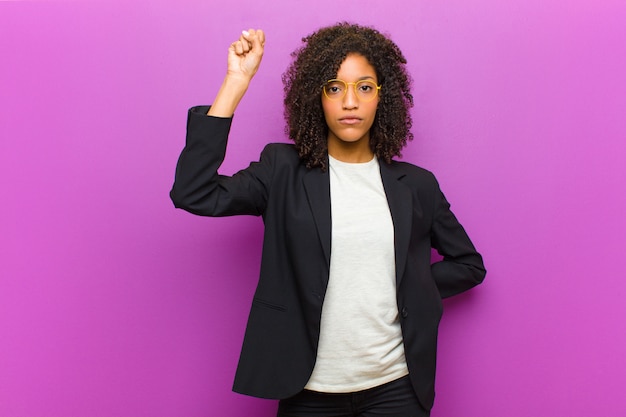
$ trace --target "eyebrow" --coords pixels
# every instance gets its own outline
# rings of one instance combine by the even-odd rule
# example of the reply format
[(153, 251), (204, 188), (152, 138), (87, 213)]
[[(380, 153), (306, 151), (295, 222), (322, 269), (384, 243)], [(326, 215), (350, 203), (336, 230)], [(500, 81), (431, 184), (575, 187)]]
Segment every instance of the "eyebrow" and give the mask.
[[(366, 80), (374, 80), (375, 78), (375, 76), (371, 76), (367, 75), (368, 76), (364, 76), (357, 78), (356, 82)], [(344, 81), (346, 81), (339, 78), (335, 78)]]

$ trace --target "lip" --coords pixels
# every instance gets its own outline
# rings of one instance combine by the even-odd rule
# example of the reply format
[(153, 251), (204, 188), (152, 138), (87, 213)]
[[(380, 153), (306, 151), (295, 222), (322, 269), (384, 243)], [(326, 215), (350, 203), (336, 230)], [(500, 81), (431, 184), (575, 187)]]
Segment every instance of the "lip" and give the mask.
[(350, 125), (354, 125), (359, 123), (363, 120), (361, 118), (354, 116), (347, 116), (339, 119), (339, 121), (341, 124)]

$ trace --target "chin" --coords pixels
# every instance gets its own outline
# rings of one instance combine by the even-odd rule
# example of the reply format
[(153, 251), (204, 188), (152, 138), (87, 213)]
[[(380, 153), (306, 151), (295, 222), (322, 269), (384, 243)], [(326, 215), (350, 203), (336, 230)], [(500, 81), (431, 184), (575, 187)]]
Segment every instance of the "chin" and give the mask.
[(342, 142), (350, 143), (354, 143), (359, 142), (364, 140), (368, 140), (367, 135), (367, 133), (359, 132), (354, 132), (343, 135), (337, 135), (337, 138)]
[(341, 141), (345, 143), (360, 143), (364, 141), (368, 141), (368, 138), (364, 137), (366, 136), (361, 136), (359, 137), (354, 137), (340, 138)]

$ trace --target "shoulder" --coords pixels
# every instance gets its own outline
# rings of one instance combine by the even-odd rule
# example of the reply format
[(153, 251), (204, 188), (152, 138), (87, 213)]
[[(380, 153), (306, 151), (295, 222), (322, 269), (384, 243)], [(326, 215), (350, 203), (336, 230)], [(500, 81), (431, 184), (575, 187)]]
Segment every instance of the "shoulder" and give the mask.
[(273, 164), (278, 165), (285, 164), (292, 165), (296, 165), (300, 164), (300, 159), (294, 144), (282, 143), (268, 143), (264, 148), (261, 154), (261, 159), (269, 159)]
[(442, 199), (442, 193), (438, 182), (435, 176), (431, 171), (407, 162), (397, 161), (393, 161), (386, 165), (394, 177), (401, 183), (410, 189), (421, 203), (422, 208), (430, 207), (434, 210)]
[(437, 185), (437, 181), (434, 174), (430, 171), (426, 169), (408, 162), (394, 160), (389, 164), (384, 164), (388, 169), (404, 181), (414, 181), (426, 185)]
[(293, 155), (297, 156), (297, 152), (294, 144), (284, 143), (267, 143), (264, 148), (263, 153), (270, 153), (288, 156), (292, 156)]

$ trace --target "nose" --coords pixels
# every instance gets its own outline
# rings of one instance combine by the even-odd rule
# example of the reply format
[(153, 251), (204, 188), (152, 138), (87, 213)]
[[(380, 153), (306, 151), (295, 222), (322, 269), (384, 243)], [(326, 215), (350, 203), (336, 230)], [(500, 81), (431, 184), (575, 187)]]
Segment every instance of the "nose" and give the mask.
[(356, 89), (351, 85), (349, 85), (343, 98), (342, 103), (344, 109), (354, 109), (358, 108), (359, 102), (359, 100), (356, 94)]

